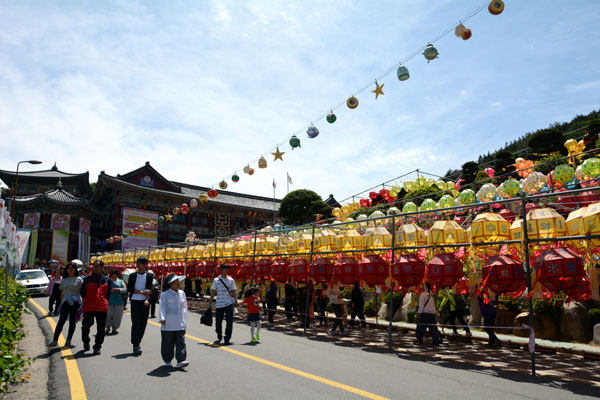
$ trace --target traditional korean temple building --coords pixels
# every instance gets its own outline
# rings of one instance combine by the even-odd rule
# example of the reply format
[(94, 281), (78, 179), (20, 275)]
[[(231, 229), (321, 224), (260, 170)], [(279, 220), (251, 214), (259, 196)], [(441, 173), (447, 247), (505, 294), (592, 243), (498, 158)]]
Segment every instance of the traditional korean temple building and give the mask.
[[(51, 258), (57, 224), (64, 228), (65, 218), (70, 220), (67, 259), (77, 258), (81, 251), (80, 229), (89, 229), (89, 248), (91, 252), (137, 247), (144, 247), (184, 241), (188, 232), (193, 231), (198, 238), (213, 238), (217, 235), (225, 236), (273, 223), (280, 204), (280, 200), (219, 190), (219, 196), (204, 203), (198, 201), (198, 208), (191, 208), (187, 214), (174, 215), (173, 209), (200, 197), (208, 192), (209, 188), (167, 180), (147, 162), (142, 167), (122, 175), (112, 176), (101, 171), (93, 191), (89, 181), (89, 172), (74, 174), (62, 172), (55, 165), (51, 170), (30, 172), (19, 172), (16, 203), (16, 219), (19, 227), (38, 229), (36, 259)], [(121, 242), (107, 243), (106, 239), (128, 232), (134, 227), (150, 221), (160, 221), (150, 229), (137, 235), (131, 235)], [(0, 178), (11, 190), (7, 197), (10, 203), (15, 179), (15, 172), (0, 170)], [(163, 215), (172, 215), (172, 220), (161, 221)], [(82, 220), (85, 226), (80, 227)]]

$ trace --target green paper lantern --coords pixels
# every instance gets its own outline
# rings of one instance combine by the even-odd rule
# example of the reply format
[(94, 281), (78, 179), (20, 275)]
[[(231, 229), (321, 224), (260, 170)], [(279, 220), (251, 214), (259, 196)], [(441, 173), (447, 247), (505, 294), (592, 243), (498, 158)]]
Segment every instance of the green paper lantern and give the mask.
[(405, 213), (409, 213), (416, 212), (418, 208), (416, 204), (412, 202), (409, 202), (405, 203), (402, 209), (402, 212)]
[(231, 178), (232, 182), (237, 183), (239, 181), (240, 177), (236, 174), (233, 174)]
[(575, 172), (571, 166), (567, 164), (561, 164), (555, 168), (553, 176), (554, 180), (564, 185), (568, 183), (573, 179)]
[(402, 65), (398, 67), (397, 72), (397, 76), (400, 81), (404, 81), (409, 79), (410, 76), (409, 73), (408, 69), (404, 66), (403, 67)]
[(427, 198), (429, 199), (425, 199), (419, 208), (420, 211), (427, 211), (432, 210), (437, 208), (437, 204), (434, 200)]
[(502, 191), (508, 198), (512, 198), (516, 196), (520, 191), (520, 189), (521, 191), (520, 182), (514, 179), (508, 179), (502, 183), (501, 188), (502, 186)]
[(432, 44), (428, 44), (425, 49), (423, 53), (424, 57), (428, 60), (428, 62), (437, 58), (438, 58), (439, 53), (435, 47)]
[(585, 160), (582, 165), (582, 171), (584, 175), (590, 177), (590, 178), (594, 178), (599, 175), (600, 175), (600, 159), (596, 158), (591, 158)]
[(472, 189), (467, 189), (459, 193), (458, 200), (459, 204), (464, 205), (469, 205), (474, 203), (476, 198), (475, 193)]
[(454, 207), (455, 205), (455, 200), (453, 196), (449, 195), (444, 195), (439, 201), (439, 207), (442, 208), (447, 208)]
[(327, 122), (331, 124), (335, 122), (337, 119), (336, 115), (332, 112), (330, 112), (327, 116), (326, 118)]
[(290, 138), (289, 142), (290, 146), (291, 146), (292, 150), (298, 147), (301, 147), (301, 143), (299, 138), (295, 135), (294, 135)]

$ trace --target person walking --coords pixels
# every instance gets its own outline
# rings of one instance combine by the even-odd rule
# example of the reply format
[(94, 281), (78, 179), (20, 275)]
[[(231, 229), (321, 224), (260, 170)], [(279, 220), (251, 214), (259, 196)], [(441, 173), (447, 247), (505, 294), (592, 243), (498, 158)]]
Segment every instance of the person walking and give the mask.
[(110, 295), (108, 302), (108, 310), (106, 322), (106, 333), (109, 334), (112, 327), (112, 334), (117, 334), (122, 320), (125, 303), (123, 296), (127, 296), (127, 288), (123, 281), (119, 278), (119, 274), (117, 270), (112, 270), (110, 273), (109, 287)]
[(82, 339), (85, 351), (90, 350), (90, 339), (89, 335), (91, 326), (96, 322), (97, 331), (93, 351), (93, 355), (99, 355), (104, 340), (106, 320), (108, 309), (108, 299), (110, 296), (110, 288), (107, 277), (103, 274), (104, 262), (97, 260), (93, 263), (92, 274), (84, 278), (81, 287), (81, 295), (83, 303)]
[[(246, 297), (243, 301), (247, 308), (247, 321), (249, 322), (251, 329), (251, 343), (256, 343), (260, 341), (260, 332), (262, 317), (260, 313), (260, 306), (261, 302), (260, 291), (260, 287), (257, 286), (249, 290), (251, 291), (250, 296)], [(254, 333), (256, 328), (256, 334)]]
[(62, 278), (64, 271), (64, 267), (56, 263), (50, 264), (53, 268), (48, 288), (49, 300), (49, 314), (55, 316), (59, 316), (59, 307), (61, 303), (61, 295), (60, 286)]
[(60, 314), (54, 333), (53, 339), (49, 345), (56, 346), (59, 337), (61, 333), (67, 318), (69, 319), (69, 325), (67, 337), (65, 342), (65, 346), (70, 347), (71, 343), (76, 327), (76, 318), (77, 312), (81, 306), (82, 302), (80, 291), (83, 283), (83, 279), (79, 275), (78, 271), (75, 265), (69, 263), (63, 273), (63, 277), (60, 285), (61, 299), (61, 303), (59, 308)]
[(440, 306), (440, 310), (444, 308), (447, 303), (449, 306), (449, 314), (448, 321), (451, 326), (452, 324), (453, 335), (458, 335), (457, 325), (455, 324), (457, 319), (465, 331), (467, 337), (471, 337), (472, 335), (468, 326), (464, 319), (464, 315), (466, 314), (466, 302), (462, 296), (454, 293), (453, 289), (446, 288), (445, 295)]
[(160, 290), (160, 286), (157, 280), (154, 278), (152, 282), (152, 285), (149, 299), (150, 307), (150, 318), (156, 318), (155, 314), (156, 304), (159, 300)]
[(336, 317), (334, 324), (332, 328), (329, 332), (330, 335), (334, 335), (338, 326), (340, 329), (340, 334), (344, 337), (347, 333), (344, 328), (344, 320), (343, 316), (344, 312), (343, 308), (344, 306), (344, 300), (341, 293), (340, 282), (337, 278), (334, 278), (331, 283), (328, 289), (328, 295), (331, 305)]
[(366, 328), (366, 320), (364, 314), (364, 306), (365, 302), (364, 300), (365, 294), (363, 290), (358, 281), (356, 281), (351, 293), (351, 316), (350, 325), (354, 327), (355, 317), (358, 317), (361, 322), (362, 328)]
[(188, 366), (185, 339), (188, 315), (187, 297), (184, 291), (180, 290), (181, 282), (186, 278), (172, 273), (167, 275), (165, 281), (169, 289), (163, 292), (160, 297), (159, 314), (159, 321), (161, 325), (161, 355), (166, 367), (171, 367), (174, 355), (178, 364), (174, 367), (180, 369)]
[(319, 321), (319, 326), (323, 326), (327, 327), (328, 323), (326, 315), (327, 305), (329, 303), (328, 290), (328, 286), (324, 283), (322, 288), (317, 290), (316, 294), (318, 307)]
[(271, 281), (269, 288), (266, 295), (268, 312), (268, 319), (269, 323), (274, 323), (274, 317), (277, 311), (278, 299), (277, 290), (277, 286), (275, 282)]
[(497, 347), (501, 345), (501, 342), (494, 332), (494, 324), (497, 312), (494, 302), (490, 299), (488, 295), (481, 293), (478, 298), (484, 325), (484, 329), (488, 335), (489, 338), (487, 346), (490, 347)]
[(131, 343), (133, 346), (133, 353), (140, 356), (142, 352), (140, 345), (144, 335), (148, 319), (150, 305), (149, 298), (151, 293), (151, 289), (154, 278), (154, 274), (147, 271), (148, 258), (142, 256), (136, 260), (137, 268), (137, 272), (130, 275), (127, 286), (127, 290), (130, 296), (132, 329), (131, 330)]
[(425, 285), (426, 290), (421, 293), (419, 297), (418, 313), (419, 319), (416, 330), (416, 339), (419, 344), (423, 344), (423, 335), (428, 328), (431, 335), (433, 340), (433, 344), (437, 346), (441, 344), (441, 339), (437, 328), (436, 313), (436, 301), (431, 292), (431, 285), (428, 281)]
[(291, 277), (286, 283), (284, 289), (285, 293), (285, 298), (284, 305), (287, 321), (289, 322), (293, 320), (294, 316), (298, 314), (298, 294), (297, 290), (294, 285)]
[(213, 280), (209, 302), (211, 308), (214, 297), (216, 296), (216, 323), (215, 328), (217, 336), (216, 343), (220, 343), (223, 338), (222, 327), (223, 318), (225, 315), (226, 325), (224, 340), (225, 345), (231, 344), (230, 340), (232, 335), (234, 307), (238, 306), (235, 281), (229, 275), (230, 266), (227, 264), (221, 264), (220, 267), (221, 274)]

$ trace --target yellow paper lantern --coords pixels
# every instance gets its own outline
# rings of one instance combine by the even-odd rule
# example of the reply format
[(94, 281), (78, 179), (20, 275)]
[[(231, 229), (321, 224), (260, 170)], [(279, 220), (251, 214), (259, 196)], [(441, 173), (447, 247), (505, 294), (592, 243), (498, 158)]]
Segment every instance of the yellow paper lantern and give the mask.
[(267, 163), (266, 159), (262, 156), (261, 156), (258, 161), (258, 167), (261, 169), (267, 168)]
[(477, 198), (482, 202), (488, 202), (492, 201), (495, 197), (497, 193), (497, 190), (494, 184), (490, 183), (486, 183), (481, 187), (477, 193)]
[(358, 250), (364, 248), (363, 243), (363, 239), (361, 235), (354, 229), (342, 230), (335, 238), (336, 243), (336, 247), (339, 251), (350, 250)]
[[(600, 235), (600, 203), (594, 203), (588, 206), (587, 206), (581, 218), (582, 222), (582, 234), (589, 235)], [(595, 250), (600, 247), (600, 239), (592, 239), (583, 242), (587, 242), (586, 245), (590, 250)]]
[(547, 179), (545, 175), (540, 172), (534, 171), (525, 178), (523, 182), (523, 191), (529, 194), (534, 194), (540, 191), (546, 184)]
[[(490, 213), (483, 213), (476, 216), (470, 227), (469, 237), (470, 243), (486, 243), (503, 241), (510, 239), (510, 223), (498, 214)], [(495, 254), (500, 247), (498, 244), (494, 246), (476, 246), (475, 251), (480, 254), (483, 253), (487, 255)]]
[(465, 230), (456, 222), (452, 220), (447, 221), (436, 221), (433, 225), (428, 234), (427, 239), (429, 245), (441, 246), (447, 244), (459, 244), (467, 242), (467, 235)]
[(527, 215), (527, 226), (529, 239), (557, 238), (566, 235), (565, 219), (552, 208), (538, 208), (530, 211)]
[[(585, 231), (583, 221), (583, 217), (588, 208), (587, 206), (575, 210), (570, 212), (565, 222), (568, 237), (569, 236), (580, 236), (585, 234)], [(575, 248), (580, 251), (585, 251), (585, 241), (577, 240), (572, 241), (568, 241), (568, 243)]]
[(338, 217), (342, 215), (342, 213), (341, 208), (335, 207), (337, 208), (333, 208), (332, 213), (333, 216)]
[[(396, 231), (395, 242), (395, 246), (402, 247), (422, 246), (427, 244), (427, 239), (424, 230), (414, 223), (401, 225)], [(403, 249), (402, 252), (406, 252)]]
[(392, 236), (388, 230), (382, 226), (378, 226), (376, 227), (371, 227), (367, 228), (363, 235), (363, 241), (365, 249), (371, 250), (384, 248), (391, 247), (392, 241)]

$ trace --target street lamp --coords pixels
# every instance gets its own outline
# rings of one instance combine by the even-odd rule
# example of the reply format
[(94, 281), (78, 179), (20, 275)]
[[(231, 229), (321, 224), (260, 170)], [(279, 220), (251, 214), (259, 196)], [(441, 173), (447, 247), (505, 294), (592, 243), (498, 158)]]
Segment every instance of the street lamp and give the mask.
[(18, 177), (19, 165), (22, 163), (36, 164), (40, 164), (43, 162), (36, 160), (25, 160), (27, 161), (22, 161), (18, 162), (16, 170), (15, 178), (15, 182), (13, 188), (13, 194), (12, 215), (14, 222), (15, 220), (15, 225), (18, 226), (18, 222), (16, 219), (16, 196), (18, 181)]

